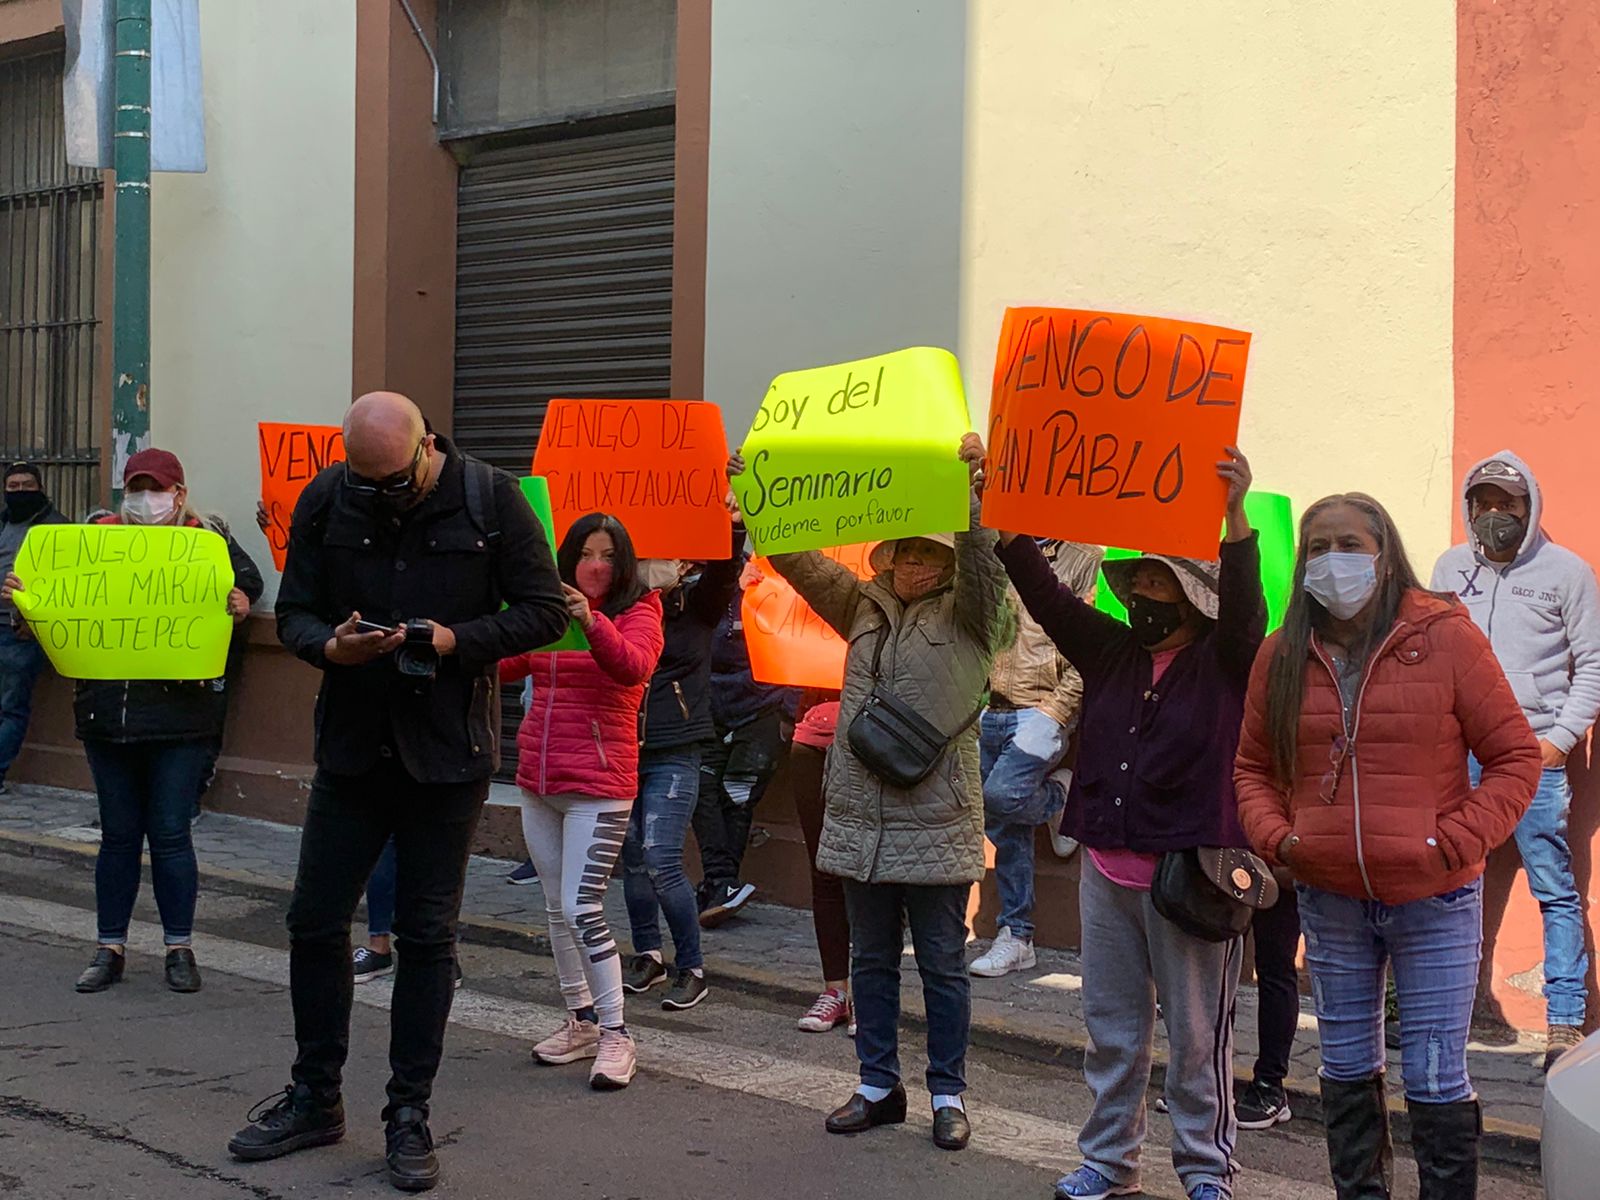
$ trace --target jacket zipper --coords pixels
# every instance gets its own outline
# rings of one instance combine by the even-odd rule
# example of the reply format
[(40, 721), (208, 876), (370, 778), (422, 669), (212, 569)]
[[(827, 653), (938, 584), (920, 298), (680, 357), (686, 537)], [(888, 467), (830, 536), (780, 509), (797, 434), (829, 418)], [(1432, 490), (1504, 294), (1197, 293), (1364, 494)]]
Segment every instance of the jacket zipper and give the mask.
[[(1372, 900), (1378, 899), (1372, 886), (1365, 859), (1361, 823), (1361, 808), (1359, 778), (1359, 725), (1366, 688), (1378, 662), (1398, 635), (1407, 626), (1398, 623), (1370, 658), (1360, 684), (1351, 718), (1342, 722), (1348, 744), (1354, 804), (1356, 853), (1358, 866), (1367, 893)], [(1343, 710), (1343, 698), (1337, 673), (1324, 655), (1321, 646), (1317, 644), (1317, 655), (1332, 679)]]
[(680, 682), (674, 682), (672, 686), (681, 712), (684, 720), (689, 721), (691, 716), (689, 707), (686, 701), (685, 695)]
[(1485, 632), (1493, 650), (1493, 624), (1497, 608), (1498, 594), (1503, 574), (1499, 571), (1494, 571), (1495, 580), (1491, 593), (1491, 603)]
[(598, 721), (592, 720), (591, 727), (601, 767), (609, 770), (609, 762), (604, 747), (600, 727)]
[(553, 711), (559, 655), (550, 654), (551, 673), (549, 691), (546, 703), (546, 709), (544, 717), (540, 759), (540, 784), (539, 791), (541, 795), (548, 794), (547, 772), (549, 753), (550, 728)]
[(128, 710), (131, 686), (131, 681), (124, 681), (119, 730), (126, 734), (128, 717)]

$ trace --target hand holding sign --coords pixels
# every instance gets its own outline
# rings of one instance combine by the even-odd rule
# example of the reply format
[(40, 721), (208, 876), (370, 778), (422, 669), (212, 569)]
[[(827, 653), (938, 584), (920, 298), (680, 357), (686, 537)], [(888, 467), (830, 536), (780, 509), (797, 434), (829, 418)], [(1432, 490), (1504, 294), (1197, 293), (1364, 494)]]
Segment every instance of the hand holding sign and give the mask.
[(987, 524), (1033, 534), (1117, 545), (1142, 545), (1153, 551), (1206, 559), (1216, 556), (1215, 531), (1228, 506), (1229, 484), (1197, 466), (1220, 458), (1236, 440), (1250, 335), (1239, 331), (1183, 321), (1072, 309), (1007, 309), (994, 376), (984, 517)]
[(290, 522), (296, 502), (307, 484), (325, 467), (346, 460), (342, 430), (336, 426), (261, 422), (258, 426), (261, 473), (261, 499), (258, 505), (257, 520), (267, 538), (276, 568), (281, 572), (285, 566)]

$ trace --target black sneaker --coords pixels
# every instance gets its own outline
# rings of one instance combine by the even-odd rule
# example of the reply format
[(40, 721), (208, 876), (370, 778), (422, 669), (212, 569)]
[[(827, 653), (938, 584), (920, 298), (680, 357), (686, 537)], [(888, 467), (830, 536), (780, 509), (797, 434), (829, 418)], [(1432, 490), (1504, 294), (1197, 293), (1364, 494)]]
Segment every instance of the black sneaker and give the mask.
[(165, 978), (170, 990), (180, 993), (196, 993), (201, 990), (202, 984), (200, 973), (192, 949), (186, 946), (176, 946), (168, 950), (165, 961)]
[(661, 1002), (663, 1010), (678, 1011), (690, 1009), (702, 1001), (708, 993), (709, 989), (702, 975), (698, 975), (687, 969), (674, 971), (671, 987)]
[(1293, 1119), (1285, 1091), (1281, 1086), (1257, 1080), (1252, 1083), (1235, 1105), (1236, 1118), (1239, 1128), (1247, 1130), (1265, 1130)]
[(753, 885), (736, 881), (732, 883), (716, 885), (702, 908), (700, 916), (700, 925), (705, 928), (717, 928), (738, 912), (753, 896), (756, 890)]
[(303, 1149), (332, 1144), (342, 1139), (345, 1132), (345, 1120), (342, 1100), (335, 1100), (331, 1106), (318, 1105), (313, 1100), (309, 1089), (302, 1085), (296, 1085), (264, 1100), (249, 1112), (247, 1119), (251, 1123), (234, 1135), (228, 1144), (228, 1153), (243, 1161), (264, 1161), (278, 1158)]
[(436, 1186), (440, 1177), (440, 1171), (425, 1113), (419, 1108), (403, 1107), (396, 1110), (388, 1121), (386, 1131), (386, 1153), (389, 1178), (392, 1185), (401, 1191), (426, 1191)]
[(513, 885), (530, 885), (538, 882), (538, 874), (530, 858), (509, 873), (506, 877), (506, 882)]
[(354, 950), (352, 961), (353, 977), (355, 984), (362, 984), (393, 973), (395, 964), (393, 952), (379, 954), (365, 945)]
[(652, 987), (667, 980), (668, 973), (661, 961), (650, 955), (635, 955), (628, 959), (624, 967), (623, 987), (626, 991), (637, 994), (646, 992)]
[(97, 950), (90, 965), (77, 979), (75, 987), (78, 993), (96, 993), (107, 989), (122, 979), (125, 967), (125, 956), (105, 946), (101, 946)]

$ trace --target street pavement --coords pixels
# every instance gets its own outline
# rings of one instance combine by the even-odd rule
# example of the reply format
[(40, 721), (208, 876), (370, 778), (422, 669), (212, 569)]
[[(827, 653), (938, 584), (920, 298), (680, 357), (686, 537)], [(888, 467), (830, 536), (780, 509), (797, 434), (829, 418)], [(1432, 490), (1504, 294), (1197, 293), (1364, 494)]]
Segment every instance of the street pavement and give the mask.
[[(961, 1155), (932, 1148), (916, 1033), (904, 1038), (913, 1112), (909, 1125), (847, 1140), (828, 1136), (820, 1118), (851, 1089), (853, 1056), (847, 1038), (796, 1032), (789, 1002), (723, 988), (688, 1014), (665, 1014), (649, 1002), (630, 1000), (629, 1022), (639, 1040), (642, 1074), (625, 1093), (592, 1093), (583, 1067), (539, 1068), (530, 1063), (528, 1046), (560, 1018), (551, 960), (513, 949), (467, 943), (461, 949), (467, 984), (457, 998), (433, 1115), (446, 1175), (439, 1194), (477, 1197), (754, 1198), (785, 1192), (811, 1197), (1048, 1197), (1059, 1171), (1075, 1165), (1074, 1140), (1089, 1097), (1075, 1069), (988, 1049), (975, 1050), (970, 1067), (974, 1146)], [(346, 1095), (351, 1131), (342, 1145), (266, 1164), (235, 1164), (223, 1147), (251, 1104), (283, 1087), (292, 1053), (281, 896), (210, 889), (202, 901), (197, 948), (207, 985), (198, 996), (177, 996), (161, 986), (159, 933), (147, 888), (138, 910), (127, 979), (106, 994), (78, 997), (70, 985), (88, 957), (94, 920), (91, 865), (10, 852), (0, 843), (0, 1197), (170, 1197), (390, 1196), (382, 1171), (381, 1110), (388, 983), (358, 987)], [(1241, 1134), (1239, 1196), (1330, 1199), (1320, 1126), (1300, 1120), (1269, 1134)], [(1167, 1159), (1165, 1119), (1152, 1113), (1146, 1164), (1148, 1194), (1170, 1200), (1182, 1197)], [(1508, 1200), (1534, 1200), (1540, 1191), (1532, 1173), (1498, 1168), (1483, 1193)], [(1415, 1196), (1414, 1175), (1401, 1154), (1399, 1196)]]

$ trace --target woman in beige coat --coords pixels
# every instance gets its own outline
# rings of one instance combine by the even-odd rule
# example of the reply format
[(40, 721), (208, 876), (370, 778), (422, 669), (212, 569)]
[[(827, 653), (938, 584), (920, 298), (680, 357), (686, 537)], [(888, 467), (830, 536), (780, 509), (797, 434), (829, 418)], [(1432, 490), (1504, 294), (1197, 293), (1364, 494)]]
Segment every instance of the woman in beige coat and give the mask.
[[(984, 875), (983, 799), (976, 725), (993, 657), (1010, 631), (1003, 570), (993, 552), (995, 535), (980, 526), (978, 499), (971, 497), (969, 530), (882, 543), (871, 556), (875, 576), (865, 582), (818, 552), (776, 556), (772, 564), (827, 623), (849, 642), (837, 738), (826, 767), (824, 823), (816, 866), (843, 879), (852, 937), (852, 969), (861, 1087), (826, 1123), (830, 1132), (849, 1134), (905, 1120), (907, 1101), (898, 1066), (897, 1037), (904, 921), (909, 920), (929, 1020), (927, 1085), (935, 1108), (934, 1141), (944, 1149), (962, 1149), (971, 1135), (961, 1096), (970, 1022), (970, 990), (964, 955), (969, 888)], [(876, 686), (910, 707), (951, 742), (925, 779), (904, 790), (878, 778), (852, 750), (849, 730)], [(975, 476), (979, 457), (964, 445), (961, 452)]]

